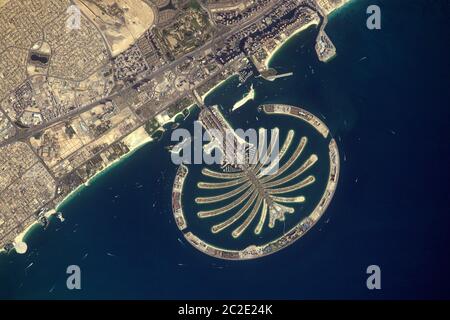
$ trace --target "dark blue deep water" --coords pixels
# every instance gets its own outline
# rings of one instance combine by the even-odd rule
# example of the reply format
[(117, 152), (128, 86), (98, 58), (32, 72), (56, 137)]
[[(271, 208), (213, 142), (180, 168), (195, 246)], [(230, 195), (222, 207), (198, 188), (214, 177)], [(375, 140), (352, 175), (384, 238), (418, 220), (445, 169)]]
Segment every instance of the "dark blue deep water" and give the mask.
[[(28, 236), (29, 252), (23, 256), (12, 253), (0, 256), (0, 298), (14, 299), (141, 298), (169, 299), (208, 298), (283, 298), (290, 299), (347, 298), (370, 299), (413, 298), (450, 298), (450, 260), (447, 249), (450, 244), (449, 179), (449, 137), (450, 129), (449, 50), (450, 10), (447, 0), (376, 1), (356, 0), (331, 17), (327, 31), (339, 51), (337, 57), (326, 64), (318, 62), (313, 47), (316, 29), (312, 28), (298, 35), (282, 48), (271, 64), (280, 71), (294, 71), (294, 76), (271, 82), (255, 79), (237, 89), (235, 80), (229, 81), (207, 99), (208, 104), (218, 103), (227, 111), (254, 82), (256, 99), (238, 110), (231, 122), (247, 121), (246, 115), (260, 103), (277, 102), (301, 106), (324, 118), (337, 141), (341, 155), (341, 176), (336, 194), (324, 217), (306, 236), (284, 250), (259, 260), (242, 262), (221, 261), (207, 256), (177, 239), (182, 237), (172, 218), (170, 195), (176, 169), (164, 147), (170, 144), (170, 135), (166, 134), (160, 142), (147, 145), (98, 178), (61, 209), (66, 219), (63, 223), (54, 218), (47, 230), (35, 230)], [(66, 267), (73, 264), (80, 265), (82, 273), (82, 291), (66, 290)], [(366, 9), (369, 4), (379, 4), (382, 15), (382, 30), (371, 31), (366, 28)], [(382, 290), (370, 292), (366, 287), (366, 267), (372, 264), (380, 265)], [(196, 116), (194, 112), (182, 126), (190, 127)]]

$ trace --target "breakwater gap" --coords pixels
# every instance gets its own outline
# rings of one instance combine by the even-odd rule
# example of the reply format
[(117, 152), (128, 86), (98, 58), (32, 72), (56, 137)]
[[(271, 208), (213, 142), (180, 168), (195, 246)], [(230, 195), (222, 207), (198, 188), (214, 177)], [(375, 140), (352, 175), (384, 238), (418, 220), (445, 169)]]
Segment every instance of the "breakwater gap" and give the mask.
[[(263, 238), (269, 233), (263, 231), (274, 228), (279, 223), (284, 222), (287, 216), (296, 214), (296, 204), (301, 204), (308, 200), (301, 192), (316, 182), (316, 176), (307, 173), (317, 164), (319, 157), (316, 153), (305, 154), (304, 150), (308, 143), (308, 137), (303, 137), (299, 140), (294, 139), (294, 130), (288, 132), (279, 152), (279, 167), (274, 174), (267, 175), (268, 168), (262, 165), (265, 161), (250, 163), (237, 150), (246, 150), (245, 141), (236, 136), (231, 142), (227, 139), (224, 144), (217, 143), (223, 156), (222, 170), (214, 170), (205, 166), (201, 171), (202, 181), (196, 181), (196, 196), (193, 200), (198, 208), (195, 212), (184, 212), (185, 201), (183, 190), (190, 171), (189, 165), (181, 164), (178, 168), (172, 188), (172, 209), (176, 224), (188, 242), (203, 253), (222, 259), (242, 260), (262, 257), (283, 249), (300, 238), (315, 225), (327, 208), (333, 197), (339, 177), (339, 155), (336, 142), (330, 135), (328, 127), (320, 119), (304, 109), (298, 107), (280, 104), (265, 104), (258, 108), (267, 115), (290, 117), (303, 122), (314, 129), (328, 146), (328, 155), (327, 164), (329, 168), (328, 178), (323, 188), (320, 199), (310, 212), (293, 226), (278, 236), (265, 238), (263, 244), (256, 245), (252, 241), (252, 237)], [(207, 107), (198, 99), (200, 109), (199, 120), (203, 127), (212, 136), (212, 141), (222, 139), (226, 131), (233, 130), (217, 106)], [(231, 235), (231, 239), (239, 239), (244, 236), (249, 242), (240, 250), (227, 248), (226, 245), (203, 240), (204, 231), (208, 233), (208, 240), (216, 235), (222, 239), (224, 234)], [(190, 228), (190, 222), (195, 220), (195, 224), (213, 225), (199, 232)], [(279, 137), (276, 129), (264, 158), (268, 157), (274, 146), (273, 142)], [(304, 160), (296, 161), (302, 156), (306, 156)], [(231, 166), (234, 170), (225, 170)]]

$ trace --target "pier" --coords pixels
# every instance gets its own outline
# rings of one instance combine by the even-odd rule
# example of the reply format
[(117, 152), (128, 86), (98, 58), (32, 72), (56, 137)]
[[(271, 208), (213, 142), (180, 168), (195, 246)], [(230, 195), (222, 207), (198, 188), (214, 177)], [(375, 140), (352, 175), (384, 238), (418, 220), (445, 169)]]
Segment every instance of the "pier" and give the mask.
[(322, 20), (319, 31), (316, 41), (315, 49), (318, 57), (321, 62), (326, 62), (333, 58), (336, 54), (336, 49), (334, 45), (328, 35), (326, 34), (325, 29), (328, 22), (328, 17), (326, 13), (322, 10), (320, 6), (317, 6), (317, 11), (321, 16), (321, 20)]
[(275, 81), (277, 79), (292, 76), (293, 74), (293, 72), (287, 72), (287, 73), (271, 75), (265, 76), (261, 76), (266, 80), (271, 81)]

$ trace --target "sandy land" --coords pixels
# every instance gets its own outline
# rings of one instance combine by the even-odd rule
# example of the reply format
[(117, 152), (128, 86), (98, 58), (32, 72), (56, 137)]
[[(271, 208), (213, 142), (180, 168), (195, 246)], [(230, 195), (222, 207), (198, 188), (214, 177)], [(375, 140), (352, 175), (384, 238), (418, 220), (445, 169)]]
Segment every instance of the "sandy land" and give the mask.
[[(56, 207), (56, 208), (49, 211), (44, 214), (45, 218), (50, 218), (51, 216), (56, 214), (61, 206), (62, 206), (75, 196), (83, 189), (87, 187), (93, 180), (124, 159), (128, 157), (141, 147), (150, 142), (154, 140), (149, 136), (144, 127), (141, 127), (136, 130), (127, 136), (122, 140), (128, 147), (131, 150), (116, 160), (107, 165), (104, 169), (98, 172), (85, 183), (79, 186), (64, 198)], [(25, 240), (27, 236), (35, 227), (39, 226), (39, 222), (37, 221), (30, 225), (18, 235), (14, 240), (15, 249), (18, 254), (23, 254), (27, 252), (27, 246)], [(6, 250), (0, 249), (0, 254)]]
[(141, 127), (135, 131), (122, 140), (129, 147), (130, 151), (133, 151), (151, 141), (152, 141), (152, 138), (151, 138), (143, 127)]
[(110, 163), (103, 169), (98, 172), (92, 177), (86, 181), (86, 183), (81, 186), (87, 187), (97, 178), (119, 163), (133, 154), (137, 150), (153, 140), (149, 134), (148, 134), (145, 129), (143, 125), (131, 133), (122, 140), (129, 149), (130, 151)]
[(140, 148), (148, 143), (154, 140), (149, 136), (144, 127), (140, 127), (122, 140), (128, 147), (130, 151), (109, 164), (102, 170), (98, 172), (85, 183), (81, 185), (71, 192), (61, 203), (57, 205), (56, 210), (58, 211), (61, 206), (66, 203), (75, 196), (78, 192), (87, 187), (98, 177), (117, 164), (124, 159), (130, 156), (134, 152)]
[[(279, 43), (275, 49), (271, 52), (269, 54), (264, 63), (265, 69), (269, 69), (270, 62), (271, 60), (283, 45), (288, 42), (291, 38), (313, 25), (318, 25), (319, 23), (319, 19), (316, 19), (301, 27), (294, 32), (285, 39)], [(353, 1), (354, 0), (343, 0), (343, 1), (339, 6), (328, 12), (328, 16), (329, 15), (333, 13), (337, 13), (337, 11), (346, 5)]]
[(194, 103), (176, 114), (172, 117), (169, 117), (169, 115), (165, 114), (164, 115), (160, 113), (155, 118), (157, 119), (158, 123), (160, 126), (157, 130), (164, 132), (165, 130), (163, 127), (168, 124), (177, 122), (176, 121), (176, 118), (181, 115), (184, 116), (183, 111), (187, 109), (188, 109), (190, 112), (192, 108), (196, 107), (196, 104)]
[[(128, 49), (144, 32), (154, 24), (155, 18), (155, 14), (152, 9), (145, 1), (137, 0), (105, 0), (89, 2), (84, 0), (75, 0), (76, 4), (80, 9), (97, 27), (104, 37), (108, 45), (113, 57)], [(111, 14), (107, 10), (105, 13), (104, 9), (110, 8), (115, 4), (124, 12), (122, 17)], [(101, 4), (96, 6), (96, 3)]]
[(255, 91), (253, 87), (253, 85), (251, 85), (251, 89), (250, 90), (242, 99), (238, 101), (233, 105), (232, 110), (233, 111), (241, 107), (247, 103), (247, 102), (255, 99)]
[[(109, 43), (113, 56), (127, 49), (134, 41), (132, 32), (142, 33), (154, 23), (154, 14), (152, 10), (149, 6), (138, 0), (123, 0), (126, 4), (121, 4), (121, 7), (128, 6), (134, 10), (128, 10), (128, 14), (125, 14), (128, 23), (135, 24), (128, 32), (128, 36), (118, 35), (110, 35), (115, 42), (117, 37), (121, 38), (120, 42), (111, 44)], [(130, 151), (126, 154), (110, 164), (104, 169), (100, 171), (88, 181), (86, 185), (81, 185), (73, 191), (57, 206), (55, 210), (51, 210), (44, 215), (48, 218), (55, 214), (60, 207), (68, 201), (82, 189), (87, 186), (89, 182), (114, 164), (120, 162), (123, 158), (127, 157), (144, 145), (153, 140), (146, 132), (144, 128), (141, 127), (122, 140), (130, 146)], [(279, 44), (269, 55), (264, 62), (267, 69), (271, 60), (280, 48), (295, 35), (315, 24), (319, 23), (314, 20), (298, 29)], [(28, 233), (40, 223), (36, 222), (29, 226), (15, 238), (14, 242), (17, 247), (18, 253), (24, 253), (28, 250), (24, 240)], [(201, 97), (203, 101), (211, 93), (231, 78), (237, 75), (233, 74), (216, 85)], [(79, 8), (89, 17), (96, 17), (82, 4)], [(354, 0), (344, 0), (341, 6), (330, 12), (334, 12)], [(102, 30), (107, 40), (109, 39), (105, 32), (117, 32), (116, 28), (109, 30)], [(10, 0), (0, 0), (0, 7), (6, 4)], [(166, 123), (174, 122), (174, 119), (181, 113), (178, 113)], [(142, 24), (140, 25), (132, 20), (139, 20)], [(116, 2), (113, 0), (104, 0), (110, 3)], [(0, 253), (4, 253), (5, 249), (0, 249)], [(250, 93), (236, 104), (248, 97)], [(93, 22), (101, 29), (97, 23), (100, 21)], [(78, 5), (81, 0), (75, 0)], [(129, 26), (125, 26), (126, 30), (131, 28)], [(134, 19), (129, 18), (135, 15)], [(143, 26), (147, 22), (147, 27)]]
[[(25, 241), (25, 238), (29, 232), (37, 226), (41, 224), (37, 221), (30, 225), (18, 235), (16, 237), (13, 242), (15, 251), (19, 254), (25, 254), (27, 251), (28, 247)], [(47, 219), (51, 217), (52, 215), (56, 214), (56, 210), (52, 209), (44, 214), (44, 215)]]
[(238, 73), (234, 73), (225, 79), (221, 81), (214, 86), (204, 94), (200, 97), (203, 103), (206, 98), (206, 97), (220, 87), (232, 78), (238, 75)]
[(317, 18), (309, 23), (305, 25), (304, 25), (295, 31), (290, 35), (281, 41), (272, 52), (270, 52), (268, 56), (264, 62), (265, 69), (269, 69), (269, 66), (272, 59), (281, 48), (284, 44), (285, 44), (296, 35), (301, 32), (313, 25), (318, 25), (319, 21)]
[(5, 5), (5, 4), (9, 2), (9, 0), (0, 0), (0, 8)]
[(336, 12), (340, 10), (338, 9), (340, 9), (349, 3), (355, 1), (353, 0), (341, 0), (343, 1), (339, 4), (340, 5), (336, 7), (329, 11), (327, 11), (327, 15), (330, 16), (331, 13), (335, 13)]
[[(97, 177), (104, 173), (113, 166), (119, 163), (124, 159), (129, 157), (131, 155), (137, 150), (148, 143), (152, 142), (154, 140), (146, 131), (144, 127), (140, 127), (122, 140), (125, 144), (129, 147), (130, 151), (111, 163), (106, 167), (102, 170), (97, 173), (92, 177), (84, 184), (81, 185), (69, 194), (56, 208), (57, 212), (61, 206), (66, 203), (76, 195), (80, 191), (84, 188), (88, 187)], [(182, 115), (182, 111), (165, 122), (164, 125), (175, 121), (175, 119), (178, 115)], [(190, 110), (196, 105), (193, 104), (187, 108)]]

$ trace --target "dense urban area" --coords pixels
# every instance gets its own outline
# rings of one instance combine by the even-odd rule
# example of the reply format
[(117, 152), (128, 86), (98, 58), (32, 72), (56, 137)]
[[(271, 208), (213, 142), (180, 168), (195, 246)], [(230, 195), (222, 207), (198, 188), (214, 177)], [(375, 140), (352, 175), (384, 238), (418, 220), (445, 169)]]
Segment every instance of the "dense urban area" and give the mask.
[[(204, 96), (215, 86), (232, 75), (237, 75), (243, 83), (254, 73), (265, 77), (273, 77), (277, 72), (269, 67), (268, 60), (285, 39), (299, 30), (313, 24), (319, 25), (315, 50), (320, 60), (326, 62), (335, 55), (336, 49), (325, 31), (328, 15), (349, 0), (152, 0), (128, 0), (124, 1), (104, 0), (26, 0), (16, 1), (0, 0), (0, 127), (0, 249), (21, 251), (25, 250), (19, 236), (36, 221), (46, 226), (48, 217), (69, 194), (118, 159), (151, 139), (154, 132), (179, 113), (194, 105), (202, 106)], [(295, 232), (259, 250), (256, 254), (265, 254), (306, 231), (317, 217), (313, 216), (304, 221)], [(330, 145), (330, 158), (336, 154), (335, 145)], [(188, 236), (188, 240), (201, 247), (197, 240)], [(187, 173), (180, 168), (180, 175)], [(330, 176), (332, 190), (334, 181)]]

